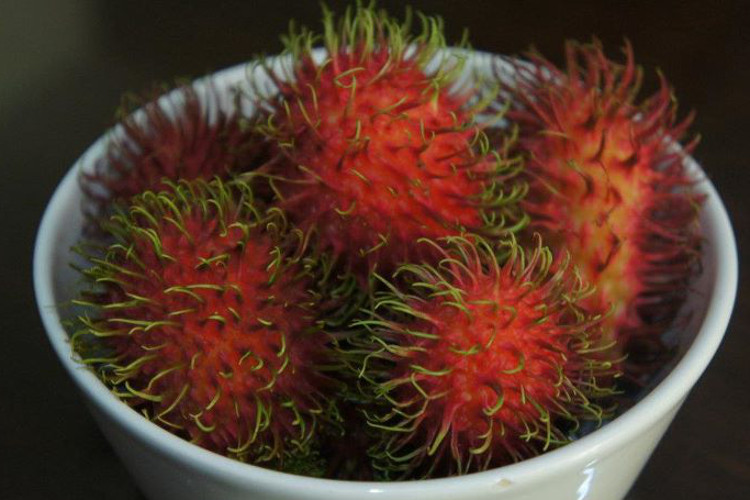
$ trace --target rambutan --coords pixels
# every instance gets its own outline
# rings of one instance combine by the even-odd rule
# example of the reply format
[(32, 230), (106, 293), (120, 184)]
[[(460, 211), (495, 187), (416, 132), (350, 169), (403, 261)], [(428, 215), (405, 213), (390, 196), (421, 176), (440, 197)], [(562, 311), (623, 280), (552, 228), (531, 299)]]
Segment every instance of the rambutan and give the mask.
[(92, 286), (75, 302), (86, 309), (80, 317), (81, 329), (72, 335), (72, 341), (83, 362), (92, 365), (117, 395), (157, 424), (201, 446), (241, 460), (288, 470), (315, 456), (314, 441), (320, 423), (336, 423), (334, 394), (340, 386), (327, 372), (335, 368), (330, 339), (323, 326), (336, 319), (335, 300), (321, 295), (328, 272), (303, 252), (308, 238), (288, 225), (279, 209), (261, 209), (246, 185), (215, 180), (169, 183), (158, 193), (148, 191), (133, 198), (128, 210), (119, 209), (103, 227), (114, 240), (100, 256), (88, 252), (91, 267), (82, 271)]
[(507, 144), (493, 150), (474, 117), (485, 106), (477, 91), (458, 83), (464, 66), (462, 54), (446, 50), (441, 19), (421, 16), (422, 30), (417, 36), (410, 33), (410, 15), (402, 25), (374, 7), (358, 5), (354, 11), (348, 10), (338, 21), (326, 10), (323, 38), (325, 54), (312, 49), (319, 37), (306, 29), (292, 30), (285, 43), (291, 62), (281, 70), (267, 69), (276, 87), (259, 107), (272, 111), (270, 121), (261, 129), (276, 147), (276, 157), (253, 175), (270, 181), (280, 206), (301, 229), (317, 231), (322, 245), (345, 267), (356, 270), (364, 283), (367, 271), (376, 267), (385, 273), (401, 262), (421, 260), (418, 251), (430, 251), (429, 247), (413, 245), (419, 237), (435, 238), (469, 231), (491, 237), (503, 236), (527, 222), (517, 203), (525, 191), (525, 184), (516, 180), (521, 164), (506, 154)]
[(84, 208), (94, 217), (106, 215), (111, 204), (118, 201), (128, 202), (131, 197), (148, 190), (157, 191), (166, 187), (165, 179), (170, 181), (200, 179), (209, 180), (215, 177), (227, 179), (232, 173), (251, 168), (263, 158), (264, 144), (244, 123), (236, 102), (223, 105), (220, 96), (211, 80), (207, 80), (199, 90), (193, 85), (183, 85), (164, 95), (164, 87), (142, 96), (126, 94), (118, 114), (120, 121), (108, 138), (105, 155), (94, 164), (92, 170), (82, 172), (81, 184), (89, 205)]
[(572, 42), (566, 45), (566, 70), (560, 69), (536, 53), (531, 56), (530, 63), (517, 63), (513, 83), (506, 89), (515, 105), (506, 115), (520, 128), (519, 146), (528, 156), (526, 172), (531, 190), (523, 205), (531, 217), (530, 230), (541, 232), (549, 245), (568, 250), (584, 278), (598, 289), (589, 301), (597, 307), (613, 307), (605, 329), (632, 354), (644, 342), (659, 350), (659, 335), (673, 321), (689, 290), (689, 282), (696, 272), (700, 240), (698, 211), (702, 198), (692, 187), (696, 183), (687, 170), (685, 160), (696, 140), (679, 147), (693, 116), (677, 121), (677, 108), (666, 80), (660, 74), (660, 89), (648, 99), (638, 100), (643, 71), (635, 65), (631, 45), (624, 45), (625, 63), (619, 64), (607, 59), (599, 42), (584, 45)]
[(449, 237), (439, 241), (423, 240), (419, 244), (432, 246), (442, 257), (437, 265), (409, 264), (398, 268), (396, 285), (379, 277), (380, 290), (374, 293), (370, 315), (356, 323), (366, 329), (354, 352), (361, 358), (359, 386), (375, 405), (366, 415), (369, 426), (380, 434), (379, 442), (370, 450), (379, 473), (386, 479), (462, 474), (504, 465), (569, 442), (582, 418), (598, 421), (608, 412), (599, 403), (612, 392), (606, 383), (615, 375), (607, 356), (608, 347), (600, 342), (601, 311), (588, 311), (578, 306), (590, 291), (564, 259), (556, 263), (539, 238), (534, 250), (525, 251), (512, 239), (495, 248), (479, 237)]

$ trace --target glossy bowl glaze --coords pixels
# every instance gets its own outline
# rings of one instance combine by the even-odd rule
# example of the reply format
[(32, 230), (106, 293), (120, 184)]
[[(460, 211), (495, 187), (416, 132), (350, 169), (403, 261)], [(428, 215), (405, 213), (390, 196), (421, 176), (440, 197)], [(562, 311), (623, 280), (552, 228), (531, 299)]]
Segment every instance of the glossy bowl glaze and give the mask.
[[(268, 470), (228, 459), (193, 445), (156, 426), (112, 395), (90, 370), (77, 362), (61, 320), (65, 310), (59, 307), (75, 295), (78, 277), (68, 264), (73, 258), (69, 248), (79, 239), (83, 218), (81, 212), (82, 194), (77, 180), (81, 169), (87, 169), (104, 154), (106, 137), (94, 143), (62, 180), (47, 207), (37, 235), (34, 259), (34, 284), (39, 311), (52, 346), (80, 390), (92, 414), (143, 492), (151, 499), (198, 500), (212, 499), (349, 500), (369, 497), (386, 500), (409, 499), (447, 500), (451, 499), (556, 500), (575, 499), (616, 500), (624, 497), (685, 399), (715, 353), (726, 330), (734, 302), (737, 283), (737, 257), (735, 240), (725, 208), (710, 181), (701, 179), (698, 188), (707, 195), (701, 218), (705, 241), (702, 276), (695, 285), (696, 291), (685, 306), (690, 313), (691, 325), (678, 332), (679, 357), (669, 371), (636, 405), (598, 430), (562, 448), (513, 465), (461, 477), (403, 482), (353, 482), (302, 477)], [(248, 81), (264, 86), (269, 83), (263, 71), (255, 65), (243, 65), (217, 73), (212, 80), (226, 104), (238, 90), (250, 94), (256, 89)], [(511, 71), (501, 58), (487, 54), (470, 53), (467, 68), (482, 73), (499, 66)], [(704, 176), (698, 165), (688, 158), (689, 166), (698, 180)]]

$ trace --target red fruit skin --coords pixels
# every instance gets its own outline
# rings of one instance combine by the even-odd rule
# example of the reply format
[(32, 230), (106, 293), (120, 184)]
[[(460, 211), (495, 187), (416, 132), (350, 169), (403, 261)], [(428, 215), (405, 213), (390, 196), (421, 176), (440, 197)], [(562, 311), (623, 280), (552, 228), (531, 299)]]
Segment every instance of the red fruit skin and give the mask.
[[(566, 263), (558, 263), (556, 273), (547, 273), (553, 263), (547, 249), (523, 255), (524, 251), (514, 245), (508, 262), (501, 268), (488, 245), (465, 243), (447, 249), (439, 269), (416, 266), (403, 270), (409, 284), (399, 298), (388, 292), (375, 301), (376, 321), (368, 325), (373, 338), (377, 339), (361, 371), (375, 386), (376, 399), (385, 407), (367, 419), (371, 427), (384, 430), (382, 441), (373, 453), (376, 468), (387, 478), (456, 475), (504, 465), (568, 442), (567, 432), (579, 417), (600, 419), (603, 411), (592, 400), (607, 393), (607, 385), (595, 381), (611, 377), (610, 365), (588, 352), (601, 348), (598, 325), (603, 315), (580, 309), (574, 303), (587, 292)], [(393, 306), (403, 299), (403, 306)], [(384, 366), (378, 360), (388, 360)]]
[[(461, 64), (457, 58), (446, 56), (436, 71), (428, 73), (425, 68), (437, 51), (423, 40), (413, 40), (414, 54), (406, 55), (395, 47), (393, 39), (407, 35), (386, 35), (378, 30), (386, 21), (367, 9), (359, 8), (353, 22), (376, 25), (375, 33), (351, 35), (345, 29), (337, 42), (325, 41), (330, 57), (321, 63), (308, 51), (299, 49), (287, 76), (271, 73), (279, 90), (263, 107), (275, 110), (273, 121), (266, 133), (277, 147), (278, 158), (259, 171), (273, 181), (280, 205), (299, 228), (317, 230), (322, 246), (367, 282), (366, 272), (374, 268), (387, 274), (399, 263), (424, 259), (414, 243), (421, 236), (433, 238), (470, 231), (485, 234), (507, 234), (508, 227), (525, 220), (513, 204), (524, 188), (512, 181), (518, 167), (517, 160), (503, 157), (503, 150), (489, 151), (480, 127), (474, 123), (473, 96), (464, 89), (451, 89)], [(503, 207), (492, 206), (495, 197), (507, 189), (510, 201)]]
[(697, 213), (704, 197), (693, 188), (697, 182), (685, 167), (687, 155), (695, 148), (695, 140), (681, 147), (677, 146), (692, 120), (692, 115), (679, 123), (670, 87), (662, 76), (660, 89), (646, 100), (637, 100), (642, 71), (635, 65), (630, 44), (625, 45), (625, 62), (621, 65), (607, 59), (598, 43), (583, 45), (571, 42), (566, 45), (566, 69), (560, 69), (537, 54), (531, 56), (531, 66), (519, 64), (513, 88), (508, 89), (517, 105), (508, 112), (509, 119), (520, 127), (519, 147), (528, 155), (527, 172), (531, 191), (522, 204), (531, 216), (530, 230), (541, 232), (549, 245), (570, 251), (584, 278), (598, 289), (589, 301), (596, 307), (613, 308), (606, 325), (612, 339), (620, 343), (625, 351), (643, 350), (643, 344), (660, 349), (659, 337), (674, 319), (688, 292), (691, 279), (695, 276), (700, 252), (700, 230)]
[[(241, 123), (243, 119), (237, 109), (224, 111), (219, 103), (220, 98), (212, 82), (208, 81), (200, 92), (190, 85), (181, 86), (167, 95), (155, 95), (148, 98), (130, 98), (133, 102), (125, 105), (119, 114), (125, 116), (108, 140), (106, 156), (94, 164), (91, 172), (84, 172), (81, 177), (81, 186), (90, 203), (86, 210), (94, 217), (104, 214), (113, 202), (127, 200), (147, 190), (158, 191), (169, 187), (163, 180), (228, 178), (231, 173), (249, 169), (263, 158), (264, 147), (259, 139)], [(142, 114), (134, 110), (142, 105)]]
[[(98, 319), (87, 322), (86, 334), (108, 332), (102, 340), (114, 359), (100, 367), (100, 372), (119, 395), (159, 425), (203, 447), (234, 458), (283, 468), (283, 461), (308, 446), (329, 397), (338, 385), (317, 369), (331, 363), (327, 336), (318, 325), (320, 305), (309, 291), (314, 282), (298, 264), (285, 264), (280, 241), (266, 226), (280, 227), (282, 222), (271, 217), (252, 223), (250, 213), (227, 199), (219, 184), (211, 184), (214, 194), (206, 194), (204, 184), (180, 184), (177, 194), (165, 192), (158, 201), (150, 192), (136, 198), (129, 214), (116, 216), (109, 230), (119, 241), (111, 246), (104, 261), (92, 260), (97, 266), (85, 272), (92, 278), (106, 278), (104, 289), (88, 296), (87, 303), (94, 303), (100, 312)], [(164, 199), (180, 209), (173, 212)]]

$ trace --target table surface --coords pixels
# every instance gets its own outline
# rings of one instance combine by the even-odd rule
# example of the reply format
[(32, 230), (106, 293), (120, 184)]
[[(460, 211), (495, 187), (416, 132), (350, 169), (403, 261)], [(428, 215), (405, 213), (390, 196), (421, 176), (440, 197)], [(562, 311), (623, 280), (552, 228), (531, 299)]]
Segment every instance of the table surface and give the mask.
[[(290, 14), (307, 25), (318, 26), (318, 2), (240, 1), (183, 2), (165, 1), (28, 0), (23, 2), (0, 2), (0, 213), (7, 229), (0, 244), (2, 328), (0, 352), (0, 499), (143, 499), (138, 490), (97, 429), (72, 384), (49, 347), (34, 305), (30, 268), (34, 233), (44, 206), (57, 183), (79, 154), (115, 120), (113, 112), (123, 91), (144, 89), (154, 82), (169, 82), (174, 77), (196, 77), (280, 49), (278, 34), (285, 31)], [(633, 43), (638, 61), (647, 71), (646, 86), (654, 86), (659, 67), (674, 85), (683, 111), (698, 110), (694, 129), (704, 137), (695, 154), (722, 195), (733, 220), (743, 261), (750, 243), (747, 220), (750, 207), (748, 118), (750, 114), (750, 17), (741, 2), (672, 2), (413, 1), (415, 8), (445, 17), (450, 40), (458, 40), (464, 26), (469, 27), (474, 48), (515, 55), (533, 45), (559, 62), (564, 38), (587, 40), (596, 35), (613, 56), (626, 38)], [(750, 498), (750, 334), (750, 305), (741, 288), (733, 319), (721, 348), (628, 496), (632, 500), (683, 498), (701, 500)], [(403, 1), (381, 2), (395, 14), (401, 14)], [(740, 284), (748, 278), (746, 267), (741, 267)], [(330, 1), (337, 10), (344, 2)]]

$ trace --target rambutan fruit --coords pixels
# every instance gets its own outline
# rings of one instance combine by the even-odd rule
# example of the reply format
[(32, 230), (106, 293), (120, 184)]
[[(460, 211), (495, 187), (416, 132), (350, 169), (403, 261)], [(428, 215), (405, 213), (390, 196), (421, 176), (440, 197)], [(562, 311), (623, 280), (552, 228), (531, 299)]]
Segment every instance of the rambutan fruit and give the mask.
[(92, 365), (114, 393), (158, 425), (210, 450), (244, 461), (297, 472), (304, 463), (307, 474), (315, 456), (315, 439), (321, 424), (336, 424), (335, 392), (341, 388), (329, 372), (337, 367), (325, 325), (337, 318), (335, 293), (327, 293), (327, 271), (304, 251), (308, 239), (301, 231), (290, 228), (279, 209), (261, 209), (246, 184), (199, 181), (167, 183), (165, 190), (136, 195), (127, 209), (119, 209), (104, 226), (113, 241), (100, 255), (88, 252), (90, 267), (82, 271), (92, 286), (75, 302), (86, 310), (79, 318), (81, 328), (70, 337), (84, 363)]
[(582, 276), (598, 290), (588, 301), (613, 310), (604, 329), (631, 354), (649, 344), (652, 352), (660, 350), (659, 335), (667, 329), (685, 299), (698, 264), (700, 240), (698, 212), (703, 197), (694, 190), (695, 181), (687, 170), (685, 159), (697, 141), (679, 147), (693, 116), (679, 122), (670, 87), (662, 75), (658, 92), (644, 100), (638, 98), (643, 71), (635, 65), (631, 45), (624, 46), (625, 61), (621, 65), (606, 58), (600, 43), (584, 44), (569, 42), (566, 47), (566, 69), (560, 69), (536, 53), (528, 61), (516, 65), (514, 82), (506, 89), (515, 105), (506, 116), (520, 128), (519, 146), (528, 156), (526, 171), (531, 191), (522, 204), (531, 216), (530, 230), (541, 232), (549, 245), (569, 251)]
[(192, 85), (182, 85), (167, 94), (160, 88), (144, 95), (126, 94), (117, 115), (121, 120), (107, 140), (105, 155), (94, 164), (92, 170), (82, 173), (81, 184), (89, 205), (83, 208), (95, 218), (108, 214), (107, 206), (119, 201), (127, 202), (132, 197), (147, 190), (158, 191), (166, 186), (165, 179), (170, 181), (200, 179), (208, 180), (217, 177), (225, 179), (240, 170), (247, 170), (263, 159), (264, 144), (243, 122), (244, 118), (239, 112), (239, 101), (224, 106), (212, 81), (208, 80), (198, 89)]
[(506, 154), (507, 144), (492, 150), (474, 115), (486, 107), (478, 91), (458, 82), (464, 67), (462, 54), (446, 50), (441, 19), (422, 16), (422, 32), (412, 35), (409, 18), (402, 24), (372, 7), (360, 5), (337, 20), (329, 11), (325, 11), (323, 40), (325, 53), (312, 49), (320, 37), (305, 29), (293, 30), (285, 40), (291, 63), (279, 70), (267, 69), (276, 86), (260, 106), (272, 114), (262, 131), (275, 146), (275, 158), (252, 175), (270, 181), (280, 205), (299, 228), (317, 231), (321, 244), (346, 268), (355, 271), (366, 284), (366, 272), (376, 267), (386, 273), (401, 262), (421, 260), (414, 252), (431, 250), (414, 244), (418, 237), (435, 238), (469, 231), (491, 237), (503, 236), (527, 222), (518, 205), (526, 186), (516, 178), (522, 164)]
[(532, 250), (524, 250), (511, 238), (495, 248), (479, 237), (449, 237), (439, 241), (421, 240), (420, 244), (432, 246), (442, 257), (437, 265), (408, 264), (398, 268), (394, 284), (379, 277), (380, 289), (374, 293), (369, 316), (355, 323), (365, 329), (353, 352), (360, 357), (359, 386), (375, 405), (366, 414), (368, 425), (381, 437), (371, 450), (375, 469), (386, 479), (462, 474), (505, 465), (570, 441), (583, 418), (599, 422), (609, 411), (602, 404), (612, 391), (607, 382), (615, 374), (600, 335), (601, 311), (587, 311), (579, 306), (590, 291), (566, 260), (554, 261), (550, 250), (541, 246), (540, 238)]

